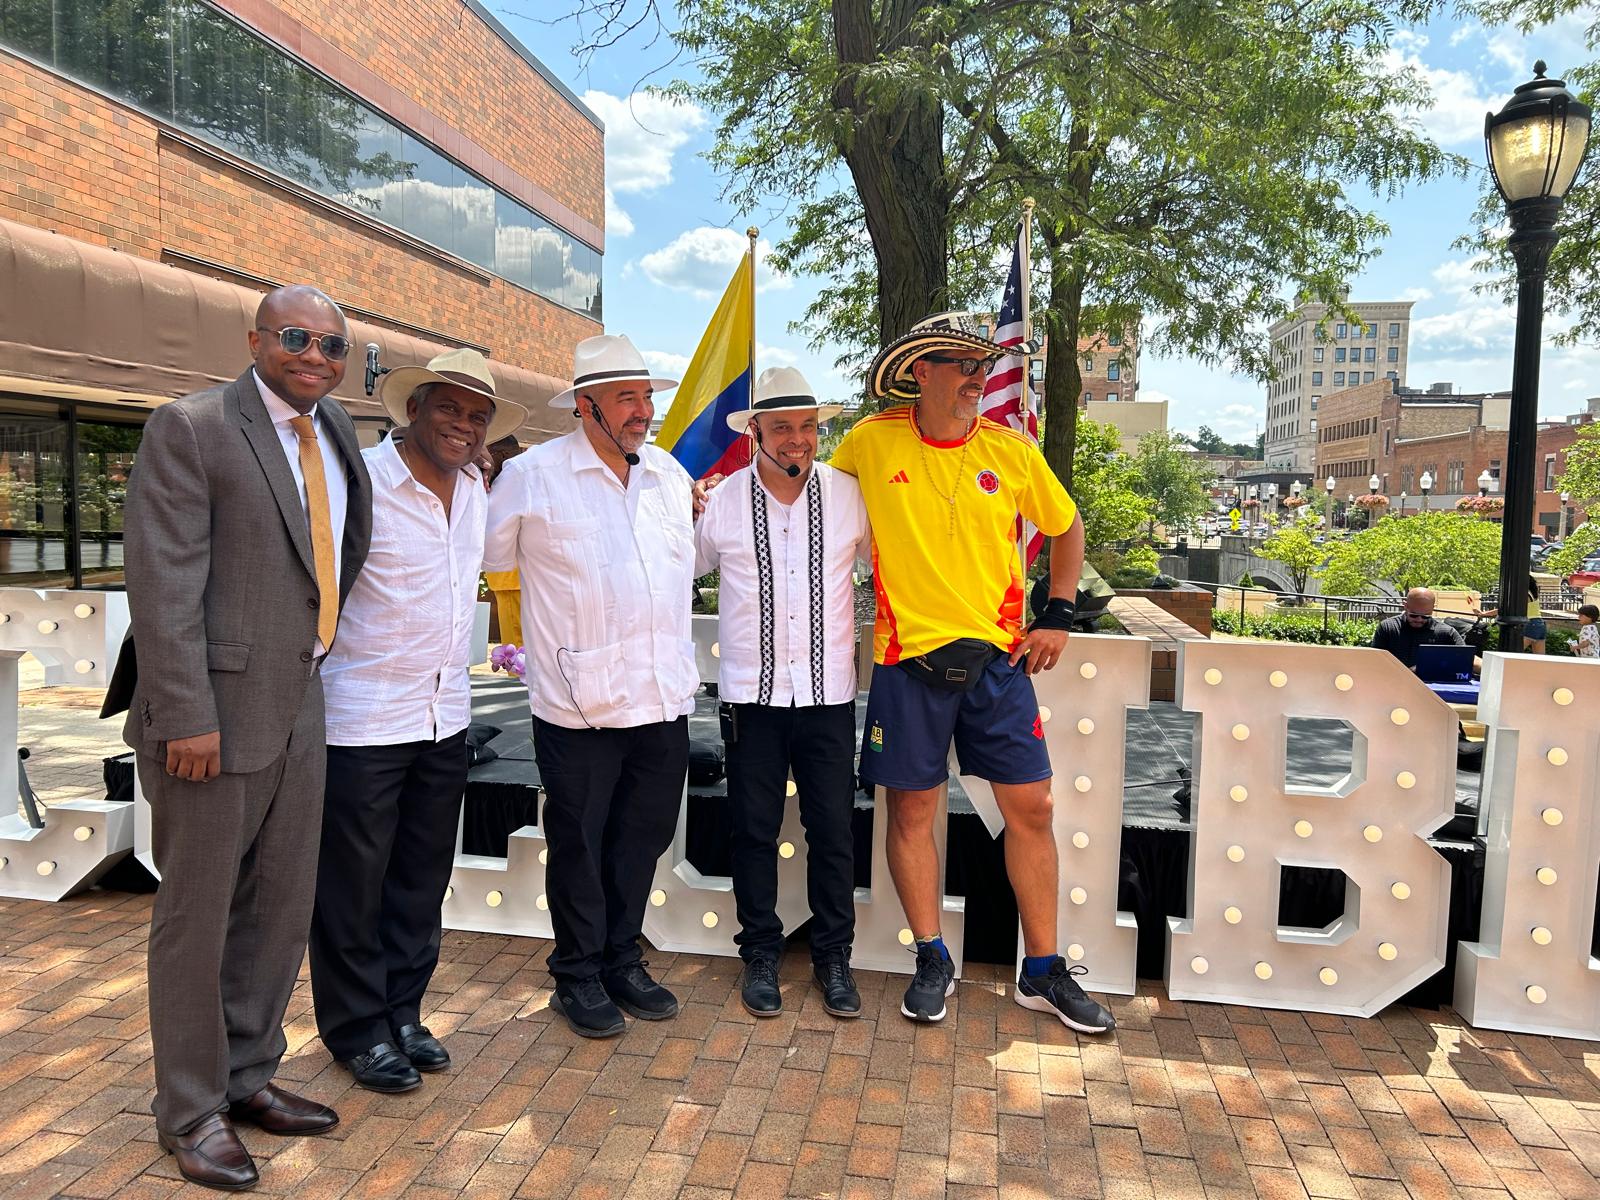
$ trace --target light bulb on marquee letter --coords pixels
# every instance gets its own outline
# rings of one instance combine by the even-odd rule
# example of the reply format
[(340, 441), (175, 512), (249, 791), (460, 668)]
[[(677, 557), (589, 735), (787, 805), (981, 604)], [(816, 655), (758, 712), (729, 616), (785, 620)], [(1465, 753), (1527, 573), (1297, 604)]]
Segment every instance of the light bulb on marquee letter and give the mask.
[(1600, 664), (1580, 659), (1490, 653), (1484, 656), (1479, 716), (1489, 729), (1483, 772), (1486, 858), (1479, 941), (1459, 944), (1453, 1005), (1470, 1024), (1484, 1028), (1600, 1040), (1600, 974), (1590, 953), (1595, 915), (1596, 862), (1600, 857), (1600, 818), (1595, 811), (1594, 785), (1600, 729)]
[[(1191, 837), (1189, 918), (1170, 918), (1166, 982), (1171, 997), (1370, 1017), (1444, 967), (1450, 867), (1424, 840), (1453, 813), (1455, 725), (1453, 713), (1387, 653), (1367, 649), (1193, 641), (1184, 645), (1179, 701), (1198, 716), (1193, 772), (1195, 832)], [(1284, 777), (1289, 717), (1343, 719), (1354, 729), (1351, 774), (1332, 788), (1287, 789)], [(1282, 866), (1337, 868), (1347, 877), (1344, 915), (1322, 930), (1277, 925)], [(1277, 677), (1296, 686), (1272, 686)]]

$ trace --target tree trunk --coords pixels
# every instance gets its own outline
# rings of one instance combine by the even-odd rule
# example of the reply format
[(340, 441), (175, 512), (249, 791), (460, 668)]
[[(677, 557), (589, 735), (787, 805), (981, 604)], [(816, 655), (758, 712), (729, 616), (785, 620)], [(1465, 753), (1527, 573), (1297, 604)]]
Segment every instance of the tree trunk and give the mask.
[(834, 104), (855, 118), (837, 142), (861, 200), (878, 270), (880, 336), (884, 344), (906, 332), (918, 320), (948, 305), (948, 255), (949, 191), (943, 163), (943, 107), (936, 97), (923, 90), (886, 95), (880, 82), (871, 93), (861, 85), (860, 71), (908, 47), (933, 55), (930, 42), (908, 35), (916, 14), (927, 7), (926, 0), (888, 0), (875, 22), (869, 0), (833, 0), (832, 11), (839, 74), (834, 89)]
[[(1052, 264), (1047, 325), (1049, 336), (1046, 354), (1043, 437), (1043, 451), (1047, 462), (1070, 493), (1082, 383), (1081, 366), (1077, 351), (1084, 284), (1082, 273), (1069, 267), (1062, 269)], [(1066, 253), (1056, 255), (1056, 262), (1065, 265)]]

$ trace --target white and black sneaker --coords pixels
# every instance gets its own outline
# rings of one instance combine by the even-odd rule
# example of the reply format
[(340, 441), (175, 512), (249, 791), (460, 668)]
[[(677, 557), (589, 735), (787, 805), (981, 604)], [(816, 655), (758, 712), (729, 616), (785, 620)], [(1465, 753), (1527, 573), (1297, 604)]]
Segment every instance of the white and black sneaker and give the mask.
[(1081, 1033), (1102, 1033), (1115, 1029), (1115, 1019), (1108, 1009), (1088, 996), (1073, 976), (1087, 974), (1087, 968), (1080, 965), (1069, 968), (1060, 956), (1055, 956), (1048, 972), (1042, 976), (1020, 974), (1014, 996), (1016, 1003), (1025, 1008), (1054, 1015), (1070, 1028)]
[(916, 1022), (930, 1023), (942, 1020), (946, 1014), (945, 1000), (955, 991), (955, 973), (953, 963), (938, 946), (930, 943), (923, 943), (916, 946), (917, 965), (911, 982), (906, 991), (901, 1010), (904, 1016)]

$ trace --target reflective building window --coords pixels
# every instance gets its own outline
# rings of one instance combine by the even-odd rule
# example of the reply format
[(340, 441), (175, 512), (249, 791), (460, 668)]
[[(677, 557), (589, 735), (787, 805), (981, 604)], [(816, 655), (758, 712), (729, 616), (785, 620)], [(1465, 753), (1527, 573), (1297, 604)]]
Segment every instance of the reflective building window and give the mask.
[(248, 30), (197, 0), (3, 0), (0, 4), (0, 44), (339, 202), (596, 320), (600, 319), (601, 255)]

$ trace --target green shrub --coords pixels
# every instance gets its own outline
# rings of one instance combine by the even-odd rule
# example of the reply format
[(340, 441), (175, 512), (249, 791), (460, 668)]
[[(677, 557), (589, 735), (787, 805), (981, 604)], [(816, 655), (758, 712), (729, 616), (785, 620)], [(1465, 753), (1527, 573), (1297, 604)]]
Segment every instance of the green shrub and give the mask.
[(1321, 608), (1299, 612), (1283, 612), (1241, 615), (1237, 610), (1222, 608), (1213, 610), (1213, 631), (1227, 634), (1306, 644), (1322, 644), (1352, 646), (1369, 645), (1377, 625), (1376, 620), (1328, 617), (1325, 628)]
[(1123, 567), (1126, 572), (1152, 576), (1159, 571), (1159, 555), (1153, 548), (1146, 546), (1137, 546), (1128, 550), (1123, 556)]
[(1118, 620), (1112, 615), (1108, 613), (1103, 613), (1096, 619), (1094, 628), (1099, 632), (1108, 633), (1123, 633), (1123, 628)]
[(1252, 588), (1257, 586), (1251, 574), (1247, 570), (1240, 578), (1237, 584), (1238, 587), (1247, 588)]

